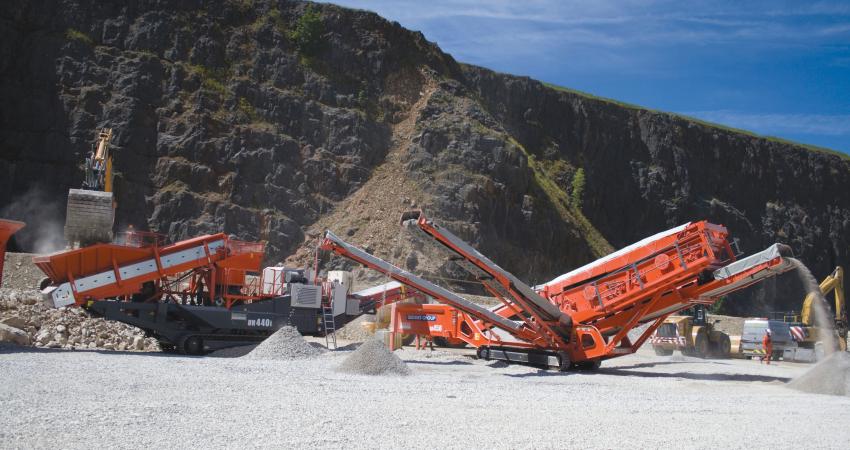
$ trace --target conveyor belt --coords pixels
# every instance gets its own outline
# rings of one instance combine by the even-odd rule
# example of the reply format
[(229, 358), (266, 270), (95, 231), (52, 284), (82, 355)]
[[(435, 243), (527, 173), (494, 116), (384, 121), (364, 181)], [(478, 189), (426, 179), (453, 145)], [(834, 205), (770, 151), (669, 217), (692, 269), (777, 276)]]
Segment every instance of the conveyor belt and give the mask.
[(203, 242), (193, 247), (172, 252), (164, 251), (159, 257), (159, 268), (156, 258), (149, 259), (117, 267), (116, 269), (105, 271), (46, 288), (42, 292), (47, 302), (52, 306), (57, 308), (76, 304), (75, 292), (80, 295), (92, 290), (122, 283), (138, 283), (154, 279), (162, 272), (177, 266), (184, 266), (188, 263), (193, 263), (197, 266), (201, 266), (207, 263), (208, 253), (214, 253), (226, 244), (222, 238)]
[(520, 325), (493, 313), (489, 310), (473, 303), (442, 287), (414, 275), (366, 252), (342, 240), (330, 231), (326, 231), (324, 247), (356, 261), (382, 273), (399, 282), (419, 290), (424, 293), (433, 297), (442, 303), (451, 305), (473, 316), (491, 323), (510, 332), (516, 332), (520, 330)]
[[(562, 314), (558, 307), (538, 294), (528, 285), (509, 272), (505, 270), (458, 237), (446, 229), (425, 218), (418, 210), (404, 214), (403, 225), (412, 230), (419, 229), (442, 247), (463, 260), (459, 265), (481, 279), (492, 278), (500, 278), (509, 282), (509, 286), (502, 286), (506, 288), (511, 287), (517, 293), (522, 296), (524, 300), (540, 309), (544, 319), (556, 321)], [(481, 272), (471, 270), (470, 264)]]

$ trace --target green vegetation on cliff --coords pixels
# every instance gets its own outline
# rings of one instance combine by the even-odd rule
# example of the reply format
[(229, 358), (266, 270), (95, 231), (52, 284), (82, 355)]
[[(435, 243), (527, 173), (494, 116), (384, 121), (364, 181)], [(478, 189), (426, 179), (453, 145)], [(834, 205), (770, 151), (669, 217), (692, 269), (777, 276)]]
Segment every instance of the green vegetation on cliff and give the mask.
[[(529, 168), (533, 171), (535, 183), (546, 196), (550, 203), (555, 206), (559, 215), (564, 222), (573, 226), (578, 230), (588, 244), (595, 257), (600, 257), (615, 251), (612, 246), (584, 215), (576, 204), (574, 198), (558, 185), (555, 174), (563, 171), (565, 162), (560, 160), (540, 160), (524, 148), (521, 144), (511, 137), (508, 137), (508, 142), (518, 147), (527, 157)], [(584, 169), (578, 169), (581, 173), (581, 178), (584, 179)], [(583, 191), (584, 181), (580, 181)], [(574, 180), (579, 175), (577, 170)]]

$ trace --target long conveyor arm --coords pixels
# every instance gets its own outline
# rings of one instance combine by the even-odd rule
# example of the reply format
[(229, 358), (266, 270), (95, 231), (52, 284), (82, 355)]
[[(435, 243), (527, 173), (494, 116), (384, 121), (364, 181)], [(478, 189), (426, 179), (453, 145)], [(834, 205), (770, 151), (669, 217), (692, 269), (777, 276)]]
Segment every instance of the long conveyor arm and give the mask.
[(322, 244), (322, 248), (358, 262), (369, 268), (378, 271), (399, 282), (419, 290), (424, 293), (433, 297), (442, 303), (448, 304), (472, 316), (490, 323), (515, 335), (520, 334), (522, 326), (515, 322), (500, 316), (487, 309), (477, 305), (444, 288), (412, 274), (345, 242), (330, 231), (326, 231), (324, 240)]
[(421, 211), (412, 211), (405, 214), (402, 219), (403, 225), (410, 229), (416, 227), (453, 254), (469, 263), (460, 265), (466, 269), (474, 268), (479, 273), (472, 273), (480, 278), (491, 278), (497, 281), (504, 290), (521, 297), (524, 302), (533, 306), (547, 320), (557, 321), (562, 314), (558, 307), (541, 296), (525, 283), (509, 272), (505, 270), (458, 237), (443, 227), (426, 218)]

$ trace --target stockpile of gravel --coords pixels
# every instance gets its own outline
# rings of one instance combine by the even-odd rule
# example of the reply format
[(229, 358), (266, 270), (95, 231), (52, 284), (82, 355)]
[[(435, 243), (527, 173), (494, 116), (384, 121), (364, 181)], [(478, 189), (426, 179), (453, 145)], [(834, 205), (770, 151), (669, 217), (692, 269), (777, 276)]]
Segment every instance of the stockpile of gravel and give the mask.
[(386, 347), (384, 343), (377, 339), (369, 339), (362, 344), (349, 356), (345, 359), (338, 369), (343, 372), (370, 375), (401, 375), (405, 376), (411, 374), (411, 370), (399, 357), (394, 354)]
[(246, 355), (245, 358), (254, 359), (288, 360), (293, 359), (302, 359), (315, 357), (324, 352), (322, 350), (309, 344), (293, 326), (284, 326), (267, 338)]
[(847, 352), (839, 351), (829, 356), (810, 369), (809, 371), (788, 383), (787, 386), (794, 389), (806, 392), (831, 395), (839, 395), (850, 396), (850, 356)]

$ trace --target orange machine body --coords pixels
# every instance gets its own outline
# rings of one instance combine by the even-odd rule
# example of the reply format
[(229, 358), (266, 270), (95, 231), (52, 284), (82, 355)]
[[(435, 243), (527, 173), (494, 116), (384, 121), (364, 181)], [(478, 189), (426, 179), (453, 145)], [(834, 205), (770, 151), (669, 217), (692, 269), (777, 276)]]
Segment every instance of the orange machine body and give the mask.
[(168, 245), (162, 245), (162, 239), (150, 233), (131, 232), (117, 243), (92, 245), (83, 248), (34, 257), (33, 261), (50, 279), (50, 295), (63, 299), (61, 304), (55, 301), (54, 306), (83, 305), (90, 301), (105, 299), (126, 299), (143, 294), (151, 300), (169, 296), (195, 296), (222, 302), (229, 308), (234, 302), (269, 297), (259, 294), (259, 282), (251, 286), (246, 286), (246, 274), (259, 272), (264, 255), (264, 244), (232, 240), (222, 233), (197, 237)]
[[(663, 321), (667, 316), (696, 304), (711, 304), (721, 296), (746, 287), (764, 278), (790, 269), (790, 264), (770, 248), (744, 264), (735, 266), (736, 258), (727, 240), (728, 234), (724, 227), (703, 221), (690, 223), (650, 237), (540, 286), (530, 287), (418, 212), (402, 220), (409, 227), (414, 225), (477, 278), (488, 291), (503, 303), (499, 307), (484, 311), (470, 307), (455, 296), (425, 281), (342, 242), (326, 238), (323, 247), (380, 271), (400, 282), (422, 291), (442, 304), (410, 305), (394, 304), (393, 332), (414, 333), (458, 339), (477, 347), (536, 349), (566, 354), (572, 362), (597, 361), (635, 352)], [(651, 324), (632, 342), (627, 333), (641, 324)], [(723, 267), (735, 267), (721, 277), (712, 274)]]
[(0, 219), (0, 286), (2, 286), (2, 276), (4, 263), (5, 259), (6, 245), (10, 237), (19, 230), (25, 226), (25, 222), (4, 219)]

